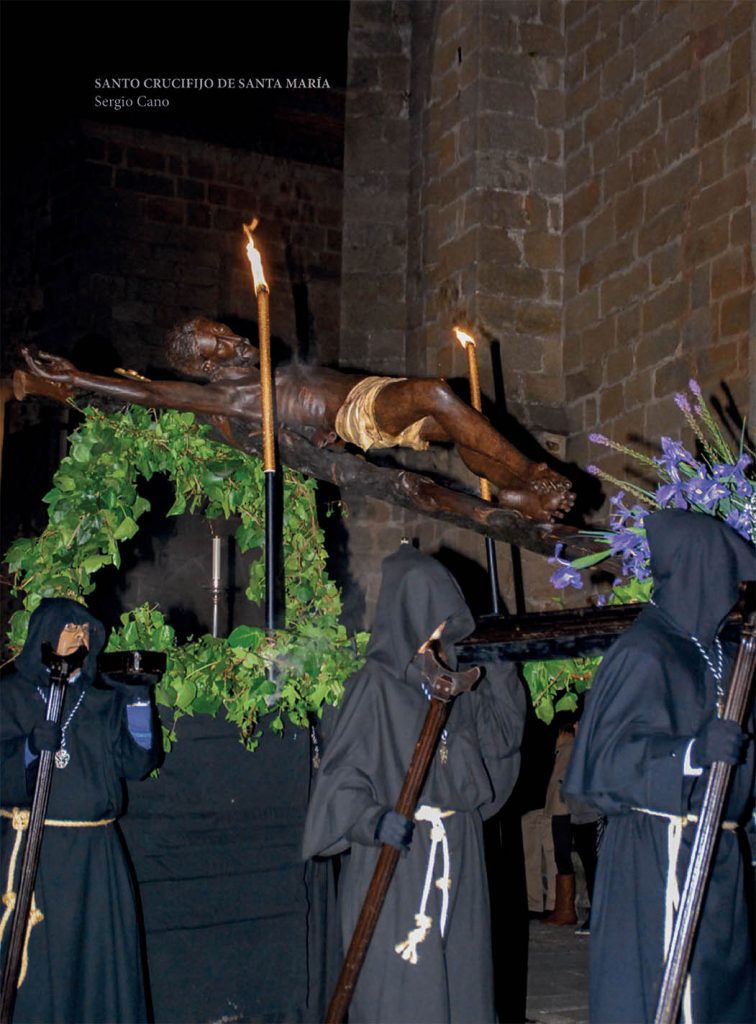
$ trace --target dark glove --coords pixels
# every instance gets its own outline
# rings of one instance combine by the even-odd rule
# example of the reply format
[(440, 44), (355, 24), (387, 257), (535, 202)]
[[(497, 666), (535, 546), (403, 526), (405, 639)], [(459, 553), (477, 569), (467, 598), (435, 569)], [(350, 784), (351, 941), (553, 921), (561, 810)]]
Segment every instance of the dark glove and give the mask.
[(707, 767), (716, 761), (734, 765), (742, 761), (748, 737), (740, 728), (737, 722), (730, 720), (715, 718), (708, 723), (697, 735), (691, 751), (691, 762), (696, 766)]
[(382, 814), (377, 823), (375, 831), (375, 839), (382, 844), (387, 844), (399, 850), (403, 853), (408, 853), (412, 840), (415, 823), (393, 810), (389, 809)]
[(102, 673), (101, 678), (109, 687), (123, 695), (126, 700), (127, 704), (150, 702), (152, 690), (159, 680), (158, 676), (153, 674), (128, 672), (114, 673)]
[(27, 740), (29, 750), (34, 757), (38, 756), (42, 750), (57, 751), (61, 744), (62, 730), (60, 724), (46, 720), (34, 726)]

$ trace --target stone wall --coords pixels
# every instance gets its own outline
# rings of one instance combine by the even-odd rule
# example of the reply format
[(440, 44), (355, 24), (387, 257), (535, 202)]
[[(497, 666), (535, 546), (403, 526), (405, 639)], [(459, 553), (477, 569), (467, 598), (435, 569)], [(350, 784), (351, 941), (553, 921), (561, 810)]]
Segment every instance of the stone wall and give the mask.
[[(518, 422), (536, 433), (558, 433), (566, 426), (560, 399), (562, 279), (561, 255), (562, 151), (562, 9), (559, 3), (446, 2), (353, 2), (350, 29), (350, 70), (346, 109), (344, 290), (341, 361), (373, 370), (445, 377), (464, 399), (468, 398), (466, 359), (451, 330), (458, 323), (476, 334), (487, 415), (534, 458), (545, 456), (536, 436), (525, 434)], [(350, 547), (362, 566), (372, 565), (404, 535), (416, 538), (423, 550), (449, 552), (470, 575), (479, 573), (484, 547), (479, 536), (393, 510), (378, 531), (350, 523)], [(380, 240), (372, 252), (375, 286), (385, 289), (383, 305), (371, 303), (371, 291), (350, 290), (352, 191), (359, 200), (362, 238)], [(438, 449), (426, 456), (401, 455), (401, 462), (456, 478), (474, 490), (478, 483), (450, 450)], [(511, 562), (507, 546), (500, 546), (498, 567), (504, 593), (512, 600)], [(365, 197), (366, 169), (382, 196), (378, 205)], [(373, 331), (380, 332), (391, 358), (376, 350)], [(373, 574), (368, 584), (368, 610), (379, 582)], [(372, 520), (377, 508), (359, 503), (360, 515)], [(375, 148), (352, 147), (350, 140), (373, 139)], [(385, 66), (394, 77), (392, 90), (382, 85)], [(402, 339), (391, 336), (398, 317), (405, 327)], [(366, 325), (362, 332), (348, 329), (353, 319)], [(392, 48), (392, 58), (376, 58), (382, 49)], [(395, 218), (407, 217), (407, 233)], [(366, 73), (364, 52), (373, 54)], [(390, 286), (383, 265), (392, 267)], [(403, 104), (398, 90), (409, 89)], [(537, 572), (543, 560), (533, 559)]]
[(409, 193), (409, 155), (410, 133), (409, 106), (411, 21), (409, 4), (358, 2), (351, 7), (345, 142), (343, 212), (344, 235), (342, 269), (340, 364), (367, 367), (377, 373), (400, 374), (406, 362), (406, 312), (408, 265), (407, 228)]
[[(624, 477), (628, 460), (588, 441), (592, 431), (645, 448), (664, 432), (692, 440), (674, 404), (674, 394), (694, 376), (707, 394), (733, 403), (745, 415), (753, 269), (751, 256), (753, 27), (756, 10), (750, 0), (615, 0), (486, 0), (401, 3), (370, 1), (352, 3), (345, 167), (345, 232), (351, 232), (350, 188), (360, 203), (360, 237), (372, 248), (376, 301), (370, 288), (348, 290), (354, 252), (344, 249), (342, 362), (373, 370), (444, 376), (465, 396), (465, 362), (450, 330), (460, 320), (477, 335), (486, 413), (531, 457), (557, 456), (570, 466), (584, 494), (583, 513), (601, 518), (600, 498), (583, 471), (590, 462)], [(475, 536), (391, 511), (380, 531), (349, 528), (362, 567), (374, 566), (402, 533), (419, 538), (425, 550), (450, 549), (480, 565), (483, 547)], [(545, 561), (525, 555), (525, 584), (531, 608), (550, 603)], [(475, 487), (475, 481), (448, 451), (407, 462), (449, 473)], [(511, 604), (508, 552), (498, 558), (505, 595)], [(373, 504), (360, 507), (360, 516), (373, 517)], [(404, 315), (407, 342), (397, 334)], [(368, 582), (368, 607), (377, 582)], [(408, 103), (400, 99), (409, 80)]]
[(49, 154), (57, 170), (44, 166), (29, 172), (46, 184), (34, 204), (37, 220), (29, 236), (26, 275), (36, 278), (36, 308), (32, 317), (19, 300), (5, 306), (9, 330), (52, 350), (64, 350), (83, 337), (107, 340), (123, 358), (141, 365), (160, 363), (159, 342), (166, 327), (196, 313), (239, 321), (254, 329), (257, 317), (241, 224), (259, 217), (257, 234), (270, 287), (273, 329), (290, 350), (297, 350), (320, 362), (335, 362), (338, 353), (341, 246), (341, 171), (131, 128), (85, 121), (80, 134)]
[(606, 459), (586, 438), (595, 429), (618, 441), (654, 442), (663, 433), (679, 436), (682, 420), (672, 398), (694, 376), (707, 394), (724, 398), (721, 382), (727, 383), (742, 414), (747, 414), (747, 370), (753, 271), (751, 258), (752, 162), (753, 158), (752, 97), (754, 5), (747, 0), (705, 3), (566, 3), (564, 264), (565, 268), (564, 349), (565, 398), (571, 433), (570, 455), (582, 464), (592, 461), (622, 471), (622, 459)]
[[(560, 245), (562, 189), (561, 143), (562, 61), (561, 4), (550, 2), (483, 3), (434, 3), (421, 29), (419, 8), (413, 8), (418, 29), (413, 60), (414, 135), (412, 204), (414, 292), (410, 309), (408, 368), (412, 373), (446, 376), (463, 398), (468, 396), (466, 359), (451, 330), (458, 323), (476, 336), (485, 412), (507, 437), (534, 458), (548, 457), (540, 443), (546, 434), (558, 443), (565, 420), (556, 399), (560, 383), (562, 270)], [(488, 584), (481, 572), (484, 548), (479, 536), (426, 521), (418, 523), (416, 533), (425, 550), (455, 551), (461, 572), (478, 581), (473, 590), (486, 595)], [(511, 611), (515, 609), (511, 554), (506, 545), (496, 547), (501, 589)], [(533, 606), (538, 599), (543, 559), (524, 553), (524, 586)], [(437, 464), (474, 489), (478, 484), (457, 457), (436, 457)]]

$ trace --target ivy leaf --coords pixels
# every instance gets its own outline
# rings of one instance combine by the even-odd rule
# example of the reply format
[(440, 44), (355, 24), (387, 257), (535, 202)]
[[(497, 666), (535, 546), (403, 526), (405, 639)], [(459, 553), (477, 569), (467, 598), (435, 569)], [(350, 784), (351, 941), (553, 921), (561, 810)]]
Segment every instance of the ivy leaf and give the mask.
[(183, 514), (186, 508), (186, 500), (184, 494), (177, 491), (174, 502), (166, 514), (168, 516), (177, 516)]
[(554, 715), (554, 706), (550, 699), (546, 699), (541, 701), (535, 709), (537, 717), (547, 725), (548, 725), (553, 721)]
[(139, 528), (136, 522), (130, 516), (126, 516), (114, 531), (113, 535), (116, 540), (120, 541), (128, 539), (132, 537), (137, 533)]
[(197, 688), (191, 680), (183, 679), (176, 685), (176, 703), (181, 710), (187, 711), (191, 711), (193, 703), (197, 695)]
[(86, 463), (90, 461), (91, 457), (91, 447), (83, 443), (79, 443), (72, 446), (70, 453), (71, 457), (78, 463)]
[(563, 695), (557, 702), (555, 706), (555, 712), (569, 711), (573, 711), (577, 710), (578, 702), (577, 695), (573, 693), (569, 692)]
[(92, 575), (111, 559), (99, 554), (97, 555), (88, 555), (83, 561), (82, 565), (86, 573)]
[(259, 645), (262, 636), (262, 632), (260, 628), (242, 625), (235, 628), (229, 636), (228, 641), (230, 646), (244, 649), (255, 648)]
[(7, 553), (6, 559), (11, 570), (14, 571), (21, 566), (26, 557), (31, 553), (33, 545), (33, 541), (26, 539), (19, 539), (12, 544)]
[(222, 700), (220, 696), (216, 696), (205, 693), (198, 693), (193, 702), (192, 709), (195, 714), (202, 714), (215, 715), (221, 706)]

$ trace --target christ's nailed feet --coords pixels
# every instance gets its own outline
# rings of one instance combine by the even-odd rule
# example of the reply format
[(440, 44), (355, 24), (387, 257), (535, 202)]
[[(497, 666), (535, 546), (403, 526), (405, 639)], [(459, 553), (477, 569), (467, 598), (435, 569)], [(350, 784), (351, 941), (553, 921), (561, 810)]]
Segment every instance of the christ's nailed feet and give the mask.
[(573, 506), (575, 499), (574, 494), (568, 489), (549, 490), (545, 493), (540, 493), (533, 489), (518, 490), (500, 489), (497, 495), (497, 502), (501, 507), (508, 508), (536, 521), (546, 523), (561, 519)]
[(570, 481), (550, 468), (544, 463), (538, 463), (532, 466), (529, 481), (529, 489), (539, 494), (545, 495), (570, 491)]

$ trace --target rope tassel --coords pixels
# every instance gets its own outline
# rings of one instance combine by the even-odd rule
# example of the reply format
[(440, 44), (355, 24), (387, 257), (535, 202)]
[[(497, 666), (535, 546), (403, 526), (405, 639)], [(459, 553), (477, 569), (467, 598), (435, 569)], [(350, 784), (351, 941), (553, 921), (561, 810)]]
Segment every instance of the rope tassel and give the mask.
[(414, 815), (417, 822), (427, 822), (431, 824), (430, 835), (431, 842), (422, 895), (419, 909), (414, 919), (417, 927), (409, 932), (406, 939), (394, 946), (395, 952), (412, 965), (418, 964), (417, 947), (426, 939), (432, 925), (432, 919), (427, 913), (427, 906), (434, 874), (439, 844), (442, 850), (442, 875), (435, 879), (435, 886), (441, 893), (442, 902), (439, 929), (441, 936), (445, 935), (449, 904), (449, 897), (452, 881), (450, 871), (451, 867), (449, 846), (443, 818), (453, 815), (455, 811), (443, 811), (439, 808), (421, 804)]
[[(0, 808), (0, 816), (9, 820), (15, 833), (15, 839), (10, 859), (6, 884), (6, 890), (2, 897), (2, 903), (5, 909), (0, 920), (0, 943), (2, 941), (6, 928), (11, 919), (16, 906), (17, 893), (14, 888), (17, 864), (22, 842), (23, 833), (29, 828), (30, 811), (15, 807), (11, 810)], [(21, 966), (16, 987), (20, 988), (26, 976), (28, 968), (28, 950), (32, 929), (46, 918), (35, 902), (35, 894), (32, 893), (21, 959)], [(71, 828), (89, 828), (106, 826), (115, 822), (113, 818), (94, 821), (84, 821), (53, 819), (45, 819), (45, 826)]]

